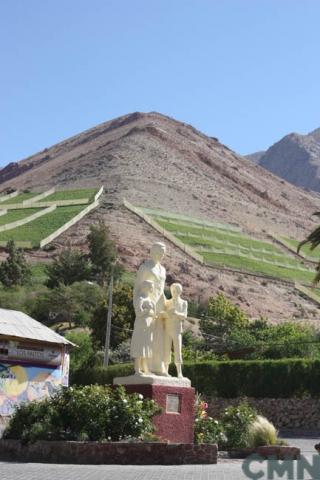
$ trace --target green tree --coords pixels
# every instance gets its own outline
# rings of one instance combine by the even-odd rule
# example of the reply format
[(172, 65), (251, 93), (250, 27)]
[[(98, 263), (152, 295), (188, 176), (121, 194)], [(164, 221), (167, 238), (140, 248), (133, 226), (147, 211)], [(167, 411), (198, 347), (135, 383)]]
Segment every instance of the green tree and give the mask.
[(205, 316), (201, 319), (200, 324), (201, 331), (205, 334), (215, 336), (219, 338), (226, 336), (235, 328), (245, 328), (249, 326), (249, 318), (238, 306), (234, 305), (220, 292), (216, 297), (209, 298), (207, 312)]
[(33, 306), (30, 310), (30, 314), (39, 321), (47, 325), (51, 325), (59, 323), (68, 323), (71, 329), (74, 325), (81, 326), (87, 326), (91, 323), (91, 318), (97, 304), (101, 303), (105, 293), (98, 285), (85, 282), (76, 282), (71, 285), (58, 284), (58, 287), (48, 290), (37, 296), (33, 302)]
[[(110, 341), (110, 347), (115, 348), (124, 341), (131, 337), (135, 317), (133, 305), (133, 291), (130, 285), (123, 283), (117, 283), (114, 288), (113, 293), (112, 318), (112, 323)], [(103, 347), (105, 342), (106, 327), (108, 306), (107, 298), (96, 308), (93, 314), (91, 323), (92, 335), (93, 340), (99, 347)]]
[(94, 277), (98, 282), (99, 284), (104, 285), (109, 281), (112, 273), (118, 277), (121, 272), (119, 272), (119, 266), (115, 265), (116, 259), (116, 249), (114, 243), (110, 238), (108, 227), (101, 220), (98, 225), (91, 225), (90, 232), (87, 237), (89, 245), (89, 255), (92, 265), (92, 270)]
[(99, 362), (99, 357), (96, 350), (94, 349), (91, 336), (88, 332), (82, 331), (71, 331), (66, 334), (66, 338), (70, 341), (76, 345), (76, 346), (71, 349), (70, 356), (70, 365), (72, 371), (77, 370), (83, 368), (90, 368), (96, 366)]
[(54, 259), (46, 268), (48, 279), (46, 283), (49, 288), (53, 288), (58, 286), (61, 283), (65, 285), (70, 285), (75, 282), (79, 282), (85, 280), (89, 280), (91, 276), (91, 267), (89, 262), (85, 255), (78, 251), (69, 247), (62, 251), (59, 256)]
[(22, 285), (27, 284), (31, 277), (31, 270), (25, 258), (24, 253), (22, 249), (16, 247), (14, 240), (9, 240), (7, 244), (7, 249), (8, 255), (7, 259), (0, 264), (0, 280), (6, 287), (10, 287), (16, 285)]

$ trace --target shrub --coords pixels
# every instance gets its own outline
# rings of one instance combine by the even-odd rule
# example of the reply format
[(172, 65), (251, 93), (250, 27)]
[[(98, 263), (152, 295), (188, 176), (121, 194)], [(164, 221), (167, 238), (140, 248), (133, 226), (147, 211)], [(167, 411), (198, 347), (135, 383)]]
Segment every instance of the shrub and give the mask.
[(201, 395), (198, 394), (196, 398), (195, 411), (194, 439), (195, 444), (210, 443), (219, 443), (223, 441), (224, 437), (222, 426), (220, 422), (207, 415), (208, 404), (201, 400)]
[(45, 324), (50, 325), (60, 322), (68, 322), (71, 329), (73, 325), (88, 326), (89, 324), (97, 303), (101, 302), (105, 294), (104, 290), (96, 284), (92, 284), (85, 282), (76, 282), (71, 285), (60, 284), (59, 286), (52, 289), (48, 289), (34, 299), (31, 306), (31, 315), (39, 321)]
[(246, 328), (249, 324), (249, 319), (245, 313), (237, 306), (233, 305), (221, 292), (215, 297), (209, 298), (207, 312), (205, 317), (201, 319), (200, 324), (201, 331), (206, 334), (222, 337), (230, 332), (235, 328)]
[(46, 271), (48, 278), (46, 283), (49, 288), (53, 288), (59, 286), (59, 284), (70, 285), (75, 282), (79, 282), (85, 280), (89, 280), (91, 277), (91, 266), (84, 254), (77, 250), (73, 250), (69, 247), (61, 252), (59, 256), (57, 257), (46, 267)]
[(92, 367), (99, 364), (99, 353), (94, 348), (90, 334), (84, 331), (71, 331), (66, 334), (66, 338), (70, 341), (76, 345), (76, 347), (72, 348), (70, 354), (70, 363), (72, 371)]
[(257, 412), (250, 406), (246, 402), (242, 402), (239, 406), (231, 407), (227, 408), (222, 416), (221, 421), (224, 433), (226, 437), (226, 443), (228, 447), (239, 448), (247, 447), (249, 443), (249, 432), (251, 425), (257, 416)]
[[(306, 396), (320, 397), (320, 360), (283, 359), (281, 360), (265, 360), (249, 361), (245, 360), (229, 361), (208, 361), (200, 363), (186, 363), (183, 367), (183, 374), (189, 378), (197, 391), (209, 397), (235, 398), (240, 397), (271, 398), (286, 398)], [(101, 367), (79, 371), (72, 377), (72, 381), (79, 384), (97, 383), (101, 384), (112, 383), (114, 377), (133, 374), (133, 364), (111, 365), (108, 369)], [(176, 372), (171, 365), (171, 373)]]
[[(124, 283), (117, 283), (114, 287), (113, 292), (112, 315), (112, 325), (110, 339), (110, 347), (113, 349), (123, 342), (131, 338), (135, 315), (133, 305), (133, 291), (132, 286)], [(103, 347), (105, 342), (106, 325), (106, 321), (108, 309), (108, 302), (105, 300), (100, 302), (93, 313), (91, 322), (92, 336), (94, 343), (98, 345), (98, 347)]]
[(183, 360), (189, 362), (197, 362), (207, 360), (219, 359), (212, 350), (208, 350), (204, 341), (200, 338), (194, 335), (192, 331), (187, 329), (183, 333), (183, 343), (182, 352)]
[(127, 363), (131, 361), (130, 350), (131, 343), (131, 339), (128, 339), (118, 345), (115, 349), (110, 349), (109, 356), (109, 360), (111, 364)]
[(217, 355), (222, 354), (230, 358), (262, 359), (293, 358), (314, 358), (319, 357), (320, 353), (319, 333), (309, 325), (293, 322), (286, 322), (279, 325), (271, 325), (264, 317), (254, 321), (249, 320), (247, 316), (239, 307), (233, 304), (220, 292), (216, 297), (209, 299), (206, 315), (200, 320), (200, 327), (205, 339), (207, 349), (213, 349)]
[(266, 419), (265, 417), (258, 415), (254, 421), (253, 421), (249, 427), (248, 434), (248, 447), (255, 447), (269, 445), (276, 445), (278, 440), (277, 437), (277, 431), (273, 424)]
[(106, 440), (115, 441), (133, 439), (139, 439), (143, 436), (153, 431), (152, 416), (159, 412), (159, 408), (152, 400), (144, 399), (142, 395), (136, 394), (128, 395), (123, 387), (111, 388), (94, 385), (90, 386), (73, 388), (62, 388), (50, 398), (37, 402), (24, 403), (17, 407), (4, 434), (4, 438), (11, 439), (18, 439), (24, 442), (32, 442), (38, 440), (87, 440), (102, 441)]

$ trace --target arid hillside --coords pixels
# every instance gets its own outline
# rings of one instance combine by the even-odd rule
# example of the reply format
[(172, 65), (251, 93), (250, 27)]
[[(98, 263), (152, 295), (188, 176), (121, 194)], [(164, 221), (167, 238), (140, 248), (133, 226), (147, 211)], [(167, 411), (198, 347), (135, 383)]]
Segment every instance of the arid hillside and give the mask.
[(317, 129), (307, 135), (303, 135), (296, 133), (292, 133), (284, 137), (273, 145), (265, 152), (258, 152), (247, 156), (247, 158), (254, 162), (259, 164), (271, 172), (292, 183), (308, 190), (320, 191), (320, 129)]
[[(247, 231), (263, 238), (270, 231), (288, 236), (293, 235), (300, 239), (317, 224), (309, 216), (320, 207), (320, 196), (316, 193), (309, 193), (290, 184), (233, 152), (215, 138), (206, 136), (191, 126), (157, 113), (133, 113), (105, 123), (62, 142), (15, 164), (11, 164), (0, 171), (0, 188), (36, 189), (41, 190), (48, 186), (65, 187), (85, 187), (104, 185), (105, 191), (100, 208), (60, 237), (56, 243), (57, 249), (68, 241), (85, 249), (84, 239), (91, 222), (103, 217), (110, 226), (112, 235), (117, 243), (120, 258), (129, 269), (135, 268), (145, 256), (150, 243), (160, 236), (137, 217), (124, 208), (122, 202), (123, 197), (135, 205), (155, 207), (204, 218), (239, 224)], [(198, 265), (170, 244), (166, 262), (171, 278), (180, 278), (185, 285), (188, 294), (202, 299), (219, 290), (224, 290), (227, 295), (246, 308), (252, 316), (265, 315), (276, 321), (282, 318), (317, 318), (317, 307), (308, 300), (302, 299), (293, 288), (239, 275), (223, 273)], [(47, 253), (35, 252), (34, 257), (45, 257)]]

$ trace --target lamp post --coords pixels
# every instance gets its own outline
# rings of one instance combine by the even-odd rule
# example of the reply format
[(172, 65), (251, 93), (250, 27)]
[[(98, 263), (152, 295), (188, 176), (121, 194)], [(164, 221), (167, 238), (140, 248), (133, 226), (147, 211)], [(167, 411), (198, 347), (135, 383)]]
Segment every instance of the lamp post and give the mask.
[(112, 308), (113, 286), (113, 271), (112, 271), (110, 279), (109, 287), (108, 306), (107, 318), (106, 335), (105, 340), (104, 361), (104, 367), (108, 367), (109, 361), (109, 354), (110, 340), (111, 328)]

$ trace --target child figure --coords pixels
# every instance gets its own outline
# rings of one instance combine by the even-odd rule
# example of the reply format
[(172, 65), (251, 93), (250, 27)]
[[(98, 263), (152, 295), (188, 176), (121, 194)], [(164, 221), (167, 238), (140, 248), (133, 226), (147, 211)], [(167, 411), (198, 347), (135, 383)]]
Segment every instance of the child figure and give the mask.
[(136, 316), (134, 324), (134, 329), (131, 341), (130, 355), (134, 358), (135, 372), (136, 375), (145, 375), (150, 373), (148, 365), (148, 361), (152, 356), (152, 349), (153, 331), (152, 326), (155, 314), (155, 304), (150, 297), (153, 291), (154, 286), (152, 281), (147, 280), (142, 283), (140, 291), (136, 298), (134, 298), (134, 307)]
[(170, 288), (172, 297), (171, 299), (166, 301), (166, 308), (163, 316), (165, 324), (164, 349), (165, 361), (165, 371), (168, 376), (168, 370), (171, 359), (171, 349), (173, 345), (175, 363), (177, 370), (178, 378), (182, 378), (182, 344), (183, 320), (187, 317), (188, 301), (181, 299), (182, 287), (180, 283), (173, 283)]

